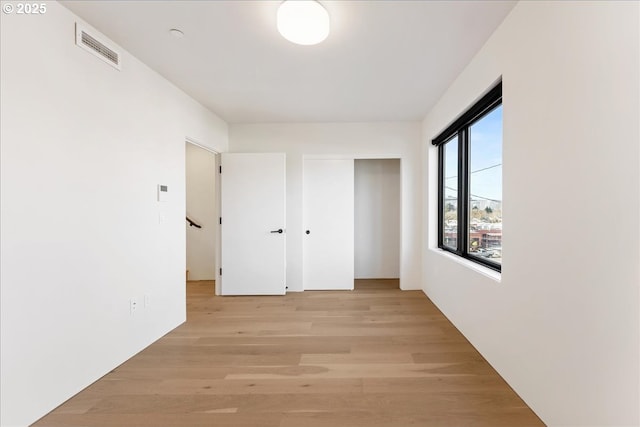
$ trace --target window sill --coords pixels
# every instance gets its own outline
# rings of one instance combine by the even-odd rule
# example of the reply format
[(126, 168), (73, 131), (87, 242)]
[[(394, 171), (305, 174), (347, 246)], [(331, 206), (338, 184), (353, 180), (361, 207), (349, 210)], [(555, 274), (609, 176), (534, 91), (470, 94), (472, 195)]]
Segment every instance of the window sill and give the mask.
[(441, 256), (445, 257), (465, 267), (475, 271), (493, 280), (498, 283), (501, 283), (501, 272), (496, 271), (477, 263), (466, 259), (459, 256), (446, 251), (439, 248), (431, 248), (430, 250)]

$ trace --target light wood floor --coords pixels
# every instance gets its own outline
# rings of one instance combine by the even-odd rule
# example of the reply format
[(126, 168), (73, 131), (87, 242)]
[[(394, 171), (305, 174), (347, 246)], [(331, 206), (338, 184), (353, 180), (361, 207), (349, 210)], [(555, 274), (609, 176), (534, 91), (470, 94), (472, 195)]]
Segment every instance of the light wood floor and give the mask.
[(536, 426), (544, 425), (421, 291), (400, 291), (395, 280), (357, 281), (356, 291), (290, 293), (283, 297), (213, 297), (213, 282), (190, 282), (187, 286), (188, 321), (74, 397), (38, 422), (36, 426), (182, 427), (201, 426), (317, 427), (494, 426)]

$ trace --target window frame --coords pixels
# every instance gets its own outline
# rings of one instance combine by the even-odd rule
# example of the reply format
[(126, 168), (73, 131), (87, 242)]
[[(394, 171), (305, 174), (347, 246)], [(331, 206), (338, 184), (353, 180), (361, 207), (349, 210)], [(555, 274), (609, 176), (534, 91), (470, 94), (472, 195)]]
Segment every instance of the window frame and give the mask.
[[(496, 271), (501, 272), (502, 265), (483, 257), (476, 256), (469, 252), (468, 245), (470, 227), (469, 214), (469, 131), (470, 127), (502, 104), (502, 81), (500, 81), (436, 137), (432, 139), (432, 144), (438, 148), (438, 247), (443, 250), (482, 265)], [(457, 182), (458, 186), (457, 227), (457, 248), (454, 249), (444, 244), (445, 164), (445, 145), (457, 139), (458, 148), (458, 164)]]

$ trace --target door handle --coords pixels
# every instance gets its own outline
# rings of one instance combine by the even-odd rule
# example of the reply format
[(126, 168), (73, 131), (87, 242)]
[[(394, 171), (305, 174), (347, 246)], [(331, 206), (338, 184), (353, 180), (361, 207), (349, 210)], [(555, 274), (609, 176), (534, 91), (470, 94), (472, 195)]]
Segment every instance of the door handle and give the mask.
[(271, 233), (276, 233), (281, 234), (283, 233), (283, 229), (279, 229), (277, 230), (273, 230), (269, 232)]
[(310, 234), (310, 230), (306, 230), (305, 233), (305, 234), (309, 235)]

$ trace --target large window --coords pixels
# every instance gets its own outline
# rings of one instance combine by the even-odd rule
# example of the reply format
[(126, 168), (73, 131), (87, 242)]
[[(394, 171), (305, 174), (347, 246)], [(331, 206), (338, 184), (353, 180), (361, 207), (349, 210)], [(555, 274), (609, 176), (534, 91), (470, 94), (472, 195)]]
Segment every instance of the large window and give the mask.
[(431, 142), (438, 147), (439, 165), (439, 186), (438, 247), (501, 272), (502, 258), (502, 85), (499, 83), (444, 131)]

